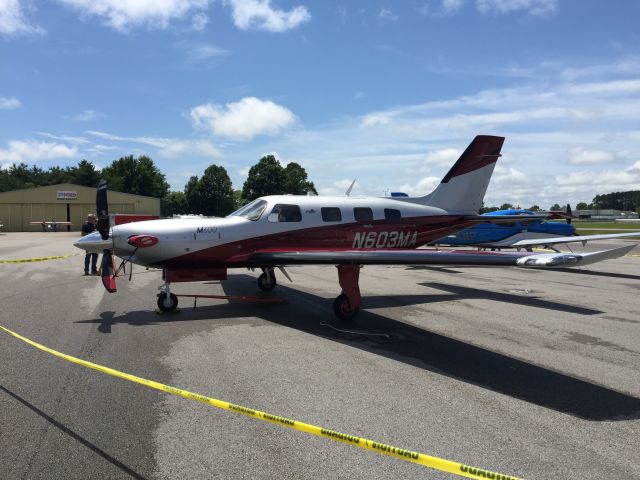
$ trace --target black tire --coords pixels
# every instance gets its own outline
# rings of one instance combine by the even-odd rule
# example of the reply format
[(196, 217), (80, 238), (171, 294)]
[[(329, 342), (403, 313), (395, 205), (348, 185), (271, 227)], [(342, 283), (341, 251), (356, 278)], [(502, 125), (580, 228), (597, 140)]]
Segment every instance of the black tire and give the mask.
[(359, 312), (359, 308), (352, 309), (347, 296), (343, 292), (334, 300), (333, 305), (333, 309), (335, 314), (340, 320), (347, 321), (353, 320), (357, 316)]
[(157, 305), (159, 309), (163, 312), (170, 312), (176, 309), (178, 304), (178, 300), (177, 296), (171, 293), (167, 299), (167, 293), (161, 293), (158, 297)]
[(275, 273), (271, 272), (269, 277), (263, 272), (258, 278), (258, 285), (261, 290), (266, 292), (271, 291), (275, 288), (276, 284), (276, 280)]

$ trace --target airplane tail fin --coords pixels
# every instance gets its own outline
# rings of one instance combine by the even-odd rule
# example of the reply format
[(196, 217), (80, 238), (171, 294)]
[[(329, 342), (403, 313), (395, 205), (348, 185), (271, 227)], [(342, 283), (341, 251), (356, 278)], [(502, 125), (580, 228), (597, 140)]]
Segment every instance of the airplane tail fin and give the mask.
[(458, 213), (469, 214), (477, 214), (480, 208), (504, 141), (504, 137), (481, 135), (477, 135), (433, 192), (423, 197), (404, 198), (400, 200), (431, 206)]

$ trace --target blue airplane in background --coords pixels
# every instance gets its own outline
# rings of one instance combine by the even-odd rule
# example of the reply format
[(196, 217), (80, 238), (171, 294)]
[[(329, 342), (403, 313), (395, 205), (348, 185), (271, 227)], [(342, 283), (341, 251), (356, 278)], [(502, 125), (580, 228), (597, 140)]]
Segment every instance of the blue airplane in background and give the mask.
[[(501, 210), (485, 213), (484, 216), (515, 216), (522, 217), (522, 221), (506, 224), (480, 224), (443, 238), (433, 243), (441, 245), (462, 246), (475, 246), (485, 248), (502, 248), (517, 247), (530, 249), (533, 244), (544, 245), (545, 241), (559, 237), (571, 237), (576, 235), (576, 229), (570, 224), (573, 217), (569, 205), (566, 212), (555, 211), (549, 212), (536, 212), (528, 210), (515, 209)], [(546, 221), (550, 219), (566, 219), (566, 223), (562, 222)], [(540, 218), (541, 214), (548, 214), (548, 218)]]

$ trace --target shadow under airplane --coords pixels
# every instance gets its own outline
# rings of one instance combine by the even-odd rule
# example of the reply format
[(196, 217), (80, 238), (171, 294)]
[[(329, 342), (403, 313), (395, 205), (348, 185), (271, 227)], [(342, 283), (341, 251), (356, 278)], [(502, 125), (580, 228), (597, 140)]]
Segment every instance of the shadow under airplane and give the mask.
[[(101, 318), (76, 322), (100, 324), (100, 332), (109, 333), (113, 325), (122, 324), (144, 326), (177, 321), (210, 321), (253, 317), (327, 339), (491, 390), (514, 398), (590, 421), (606, 421), (640, 419), (640, 399), (633, 396), (484, 348), (436, 333), (366, 310), (354, 322), (337, 324), (332, 315), (330, 300), (279, 284), (278, 295), (287, 301), (280, 304), (256, 304), (232, 301), (223, 304), (194, 307), (182, 305), (182, 309), (168, 314), (160, 314), (153, 311), (133, 311), (117, 317), (112, 311), (101, 314)], [(525, 296), (493, 292), (437, 283), (424, 283), (425, 286), (451, 292), (445, 295), (365, 296), (365, 306), (375, 308), (459, 300), (463, 298), (481, 298), (545, 309), (588, 315), (598, 314), (603, 312)], [(255, 279), (247, 275), (234, 275), (221, 284), (226, 295), (242, 295), (255, 285)]]

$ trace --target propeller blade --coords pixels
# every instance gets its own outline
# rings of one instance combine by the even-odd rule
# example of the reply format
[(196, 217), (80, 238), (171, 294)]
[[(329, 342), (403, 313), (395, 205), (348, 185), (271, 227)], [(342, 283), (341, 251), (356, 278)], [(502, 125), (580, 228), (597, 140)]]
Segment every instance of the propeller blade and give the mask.
[(569, 203), (568, 205), (567, 203), (566, 212), (568, 216), (566, 220), (567, 225), (568, 224), (571, 224), (572, 218), (572, 210)]
[(117, 291), (113, 265), (113, 260), (111, 250), (105, 249), (103, 251), (103, 255), (101, 265), (101, 276), (102, 282), (105, 288), (108, 292), (113, 293)]
[(96, 208), (98, 216), (97, 229), (103, 240), (107, 240), (109, 237), (110, 224), (108, 211), (107, 188), (107, 184), (105, 180), (101, 180), (99, 184), (96, 196)]

